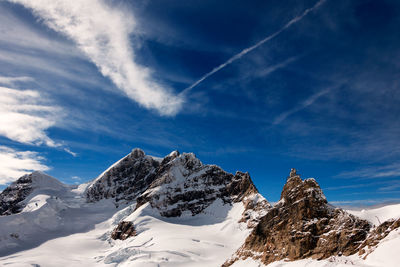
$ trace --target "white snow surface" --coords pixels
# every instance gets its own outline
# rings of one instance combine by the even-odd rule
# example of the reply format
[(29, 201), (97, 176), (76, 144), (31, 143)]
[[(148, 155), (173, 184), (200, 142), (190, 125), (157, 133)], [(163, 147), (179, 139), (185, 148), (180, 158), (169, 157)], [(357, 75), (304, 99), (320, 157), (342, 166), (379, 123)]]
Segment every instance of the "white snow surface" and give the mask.
[[(219, 266), (238, 249), (250, 232), (245, 223), (239, 223), (244, 208), (242, 203), (224, 204), (221, 200), (217, 200), (200, 214), (193, 216), (188, 214), (177, 218), (167, 218), (160, 216), (158, 211), (146, 204), (133, 212), (136, 203), (117, 209), (111, 200), (105, 200), (94, 203), (86, 203), (82, 196), (83, 188), (72, 188), (68, 191), (63, 190), (53, 191), (47, 195), (42, 193), (30, 195), (28, 203), (23, 213), (0, 217), (0, 266), (125, 266)], [(138, 234), (124, 241), (110, 239), (111, 232), (121, 220), (132, 221)]]
[(388, 205), (383, 207), (372, 209), (364, 209), (360, 211), (356, 210), (347, 210), (347, 212), (366, 220), (377, 226), (378, 225), (390, 219), (396, 219), (400, 218), (400, 204), (396, 204), (392, 205)]
[(222, 201), (217, 200), (202, 213), (195, 216), (187, 215), (176, 218), (164, 218), (160, 217), (157, 211), (153, 209), (147, 204), (141, 207), (125, 220), (133, 221), (138, 233), (136, 237), (128, 239), (124, 241), (117, 240), (112, 242), (113, 247), (103, 260), (107, 263), (121, 264), (117, 266), (214, 266), (221, 266), (230, 255), (235, 252), (244, 241), (250, 231), (244, 223), (238, 223), (238, 219), (241, 215), (244, 209), (242, 203), (237, 203), (233, 206), (227, 205), (223, 205)]

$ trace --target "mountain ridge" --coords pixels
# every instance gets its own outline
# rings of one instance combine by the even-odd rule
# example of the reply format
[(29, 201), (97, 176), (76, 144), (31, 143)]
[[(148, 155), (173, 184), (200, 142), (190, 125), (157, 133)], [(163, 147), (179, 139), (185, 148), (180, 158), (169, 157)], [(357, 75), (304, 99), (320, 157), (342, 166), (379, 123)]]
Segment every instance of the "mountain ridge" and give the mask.
[[(400, 215), (375, 226), (371, 223), (330, 205), (315, 179), (309, 178), (304, 180), (292, 169), (283, 188), (280, 201), (272, 206), (258, 191), (248, 173), (238, 171), (234, 174), (228, 173), (216, 165), (205, 165), (192, 153), (181, 153), (173, 151), (162, 159), (146, 155), (142, 149), (134, 149), (129, 154), (110, 166), (100, 175), (88, 183), (77, 186), (64, 185), (56, 179), (40, 172), (36, 172), (23, 176), (0, 193), (0, 223), (3, 227), (0, 231), (0, 265), (4, 255), (29, 249), (38, 250), (51, 241), (67, 239), (71, 235), (86, 239), (85, 233), (90, 233), (91, 242), (102, 248), (101, 253), (96, 250), (96, 264), (136, 264), (141, 267), (149, 263), (146, 259), (150, 254), (158, 255), (155, 260), (159, 264), (177, 266), (179, 262), (187, 266), (197, 266), (195, 262), (202, 262), (216, 266), (229, 266), (252, 260), (264, 264), (289, 260), (294, 261), (312, 258), (320, 260), (338, 257), (361, 257), (368, 260), (380, 244), (399, 230)], [(197, 251), (192, 254), (187, 252), (188, 246)], [(17, 218), (21, 225), (13, 223)], [(92, 260), (86, 258), (85, 265)], [(176, 244), (166, 240), (175, 240)], [(31, 239), (38, 239), (33, 244)], [(205, 235), (209, 240), (203, 240)]]

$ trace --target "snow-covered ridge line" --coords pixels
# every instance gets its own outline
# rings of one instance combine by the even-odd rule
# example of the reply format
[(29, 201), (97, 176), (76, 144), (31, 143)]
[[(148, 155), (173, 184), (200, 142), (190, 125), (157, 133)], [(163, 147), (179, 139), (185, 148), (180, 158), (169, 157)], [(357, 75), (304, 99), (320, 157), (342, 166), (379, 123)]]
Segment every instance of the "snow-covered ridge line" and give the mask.
[(51, 192), (66, 191), (70, 190), (72, 187), (68, 185), (64, 184), (57, 179), (39, 171), (34, 172), (23, 176), (16, 181), (12, 183), (5, 189), (0, 193), (0, 215), (9, 215), (21, 212), (25, 208), (27, 201), (28, 196), (33, 195), (39, 194), (40, 192), (47, 191)]
[[(159, 210), (160, 214), (167, 217), (176, 217), (188, 212), (194, 215), (201, 212), (217, 199), (221, 199), (226, 203), (231, 203), (246, 199), (248, 210), (261, 209), (255, 207), (262, 206), (266, 209), (271, 205), (261, 196), (257, 196), (258, 192), (251, 180), (250, 176), (246, 173), (238, 172), (234, 175), (226, 172), (216, 165), (205, 165), (192, 153), (180, 153), (175, 150), (161, 160), (156, 160), (146, 155), (141, 149), (134, 149), (131, 153), (115, 164), (89, 185), (86, 191), (86, 196), (89, 202), (112, 198), (117, 206), (121, 203), (127, 203), (134, 200), (138, 201), (137, 208), (146, 203)], [(253, 225), (258, 216), (253, 215), (258, 213), (248, 211), (246, 217), (252, 220), (249, 224)], [(250, 201), (250, 196), (258, 201)]]
[[(259, 217), (265, 214), (270, 205), (258, 192), (247, 173), (238, 172), (234, 174), (227, 173), (215, 165), (205, 165), (192, 153), (181, 153), (174, 151), (162, 159), (157, 159), (146, 155), (139, 148), (135, 150), (114, 164), (93, 181), (79, 186), (66, 186), (58, 182), (46, 181), (46, 175), (38, 179), (40, 186), (36, 188), (29, 179), (21, 178), (17, 196), (25, 189), (29, 190), (24, 196), (23, 202), (27, 204), (23, 210), (11, 216), (0, 216), (0, 264), (14, 265), (71, 266), (64, 255), (58, 257), (60, 251), (52, 249), (72, 239), (78, 249), (71, 252), (63, 250), (70, 260), (74, 259), (82, 266), (128, 263), (132, 267), (132, 259), (139, 266), (146, 264), (146, 258), (138, 259), (151, 254), (159, 255), (152, 261), (165, 263), (166, 259), (174, 266), (178, 266), (180, 261), (184, 266), (194, 266), (196, 261), (202, 266), (204, 261), (210, 266), (222, 265), (228, 255), (233, 253), (255, 225)], [(124, 231), (129, 227), (130, 235), (114, 234), (114, 239), (123, 236), (130, 237), (125, 242), (111, 239), (113, 230)], [(177, 245), (171, 248), (169, 240), (173, 240), (172, 233), (179, 236)], [(138, 206), (135, 199), (145, 200), (145, 192), (150, 193), (145, 203)], [(51, 259), (38, 259), (35, 255), (52, 255)], [(10, 255), (16, 251), (19, 256), (2, 258), (1, 255)], [(127, 227), (117, 227), (124, 220)], [(13, 223), (14, 219), (19, 219), (20, 225)], [(130, 245), (139, 249), (127, 249)], [(75, 256), (85, 254), (77, 260)], [(190, 252), (186, 251), (188, 247), (192, 247)], [(90, 244), (87, 248), (82, 245)], [(25, 181), (27, 186), (21, 185)]]
[(383, 207), (370, 209), (354, 210), (345, 210), (348, 212), (358, 217), (366, 220), (370, 222), (374, 225), (377, 226), (386, 221), (390, 219), (399, 219), (400, 217), (400, 204), (391, 204), (393, 205), (388, 205)]
[(77, 186), (68, 186), (43, 173), (37, 172), (22, 177), (0, 194), (1, 206), (4, 216), (0, 216), (0, 265), (15, 266), (79, 266), (227, 266), (261, 266), (268, 263), (272, 266), (345, 266), (349, 264), (365, 267), (397, 266), (388, 257), (399, 259), (398, 255), (389, 249), (400, 244), (400, 204), (377, 209), (360, 211), (361, 219), (329, 204), (315, 179), (301, 179), (293, 168), (282, 191), (281, 200), (272, 207), (264, 197), (259, 194), (248, 173), (238, 172), (234, 174), (228, 173), (216, 165), (205, 165), (192, 153), (181, 153), (174, 151), (162, 159), (149, 156), (139, 149), (134, 149), (91, 182)]

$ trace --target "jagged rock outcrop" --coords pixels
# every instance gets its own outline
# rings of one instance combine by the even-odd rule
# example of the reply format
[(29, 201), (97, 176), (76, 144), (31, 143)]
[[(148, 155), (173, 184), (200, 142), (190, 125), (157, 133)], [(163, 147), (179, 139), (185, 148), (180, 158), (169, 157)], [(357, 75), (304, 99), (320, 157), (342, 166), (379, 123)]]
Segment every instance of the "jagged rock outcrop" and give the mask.
[(355, 217), (340, 209), (329, 205), (317, 182), (312, 178), (303, 181), (293, 168), (282, 191), (280, 201), (263, 217), (242, 246), (232, 258), (223, 265), (228, 266), (237, 260), (251, 257), (261, 261), (265, 264), (284, 259), (295, 260), (311, 257), (315, 259), (323, 259), (335, 255), (350, 255), (356, 253), (360, 244), (366, 237), (371, 225), (366, 221)]
[(112, 166), (102, 174), (90, 185), (86, 191), (86, 195), (88, 202), (93, 202), (101, 199), (114, 198), (117, 202), (121, 200), (131, 201), (136, 199), (136, 197), (146, 190), (151, 183), (156, 179), (157, 171), (160, 165), (160, 161), (150, 156), (148, 156), (140, 149), (136, 148), (130, 153)]
[(365, 259), (370, 253), (374, 251), (374, 250), (381, 240), (385, 238), (389, 233), (396, 229), (400, 227), (400, 219), (394, 220), (396, 219), (391, 219), (384, 222), (378, 226), (372, 229), (368, 236), (367, 237), (362, 243), (359, 248), (359, 255), (363, 257)]
[(185, 213), (195, 215), (201, 212), (217, 199), (221, 199), (226, 204), (230, 204), (242, 201), (246, 205), (243, 221), (248, 221), (249, 226), (254, 225), (254, 221), (258, 220), (260, 214), (270, 208), (269, 204), (264, 198), (259, 195), (257, 190), (252, 182), (248, 173), (238, 172), (234, 175), (226, 172), (216, 165), (203, 165), (199, 159), (197, 159), (193, 153), (185, 153), (176, 156), (173, 160), (168, 161), (164, 161), (158, 173), (158, 177), (138, 199), (137, 207), (148, 202), (153, 208), (157, 208), (162, 216), (169, 217), (173, 217), (180, 216)]
[(20, 178), (16, 181), (12, 183), (5, 189), (1, 192), (0, 197), (0, 215), (9, 215), (18, 213), (26, 206), (23, 202), (28, 195), (33, 191), (32, 182), (32, 178), (34, 174), (25, 175)]
[(212, 204), (215, 200), (220, 199), (226, 204), (231, 204), (242, 201), (246, 207), (242, 221), (247, 222), (250, 227), (255, 225), (258, 220), (270, 207), (269, 203), (260, 195), (252, 182), (248, 173), (238, 172), (234, 175), (226, 172), (216, 165), (205, 165), (191, 153), (181, 153), (174, 151), (161, 160), (145, 155), (141, 149), (134, 149), (130, 154), (112, 166), (91, 184), (86, 191), (86, 195), (89, 202), (97, 201), (104, 198), (114, 198), (117, 202), (123, 200), (127, 202), (137, 200), (137, 208), (146, 203), (150, 203), (152, 207), (158, 209), (161, 215), (167, 217), (174, 217), (186, 214), (196, 215)]
[(118, 224), (118, 225), (113, 231), (111, 235), (111, 238), (115, 240), (119, 239), (120, 240), (125, 240), (128, 238), (136, 235), (136, 231), (132, 222), (122, 221)]

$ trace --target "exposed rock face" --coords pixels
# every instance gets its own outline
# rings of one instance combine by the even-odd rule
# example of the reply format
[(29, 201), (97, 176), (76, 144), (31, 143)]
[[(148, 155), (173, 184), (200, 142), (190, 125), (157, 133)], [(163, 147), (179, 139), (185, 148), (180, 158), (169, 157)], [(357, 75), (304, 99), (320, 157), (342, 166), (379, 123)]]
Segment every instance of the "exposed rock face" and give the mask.
[(152, 207), (158, 209), (162, 216), (171, 217), (181, 216), (184, 213), (195, 215), (201, 212), (217, 199), (221, 199), (226, 204), (243, 201), (247, 208), (244, 215), (244, 222), (249, 220), (249, 225), (255, 224), (252, 222), (257, 220), (259, 216), (251, 216), (260, 211), (267, 210), (270, 206), (266, 200), (258, 194), (258, 192), (247, 173), (238, 172), (234, 175), (223, 171), (220, 167), (213, 165), (204, 165), (191, 153), (183, 153), (168, 162), (164, 161), (158, 173), (158, 177), (142, 195), (138, 199), (137, 207), (145, 203), (149, 202)]
[(364, 242), (360, 245), (359, 250), (359, 255), (363, 257), (365, 259), (370, 253), (374, 251), (374, 250), (381, 240), (385, 238), (390, 232), (400, 227), (400, 219), (394, 220), (395, 219), (391, 219), (384, 222), (372, 230)]
[(32, 183), (32, 178), (33, 174), (28, 174), (30, 175), (25, 175), (20, 178), (16, 181), (10, 184), (5, 190), (1, 192), (0, 197), (0, 215), (9, 215), (18, 213), (26, 206), (23, 202), (26, 198), (33, 190)]
[(296, 260), (311, 257), (317, 259), (323, 259), (335, 255), (350, 255), (356, 253), (360, 244), (367, 236), (370, 226), (368, 222), (357, 218), (340, 209), (330, 206), (316, 181), (311, 178), (303, 181), (293, 168), (282, 191), (280, 201), (263, 217), (242, 246), (232, 258), (224, 266), (228, 266), (238, 259), (244, 259), (250, 257), (260, 260), (266, 264), (283, 259)]
[(113, 231), (111, 235), (111, 238), (115, 240), (119, 239), (121, 240), (125, 240), (128, 238), (136, 235), (136, 232), (132, 222), (121, 221), (118, 225)]
[(139, 149), (135, 149), (133, 152), (114, 165), (95, 180), (87, 189), (86, 195), (89, 202), (97, 201), (104, 198), (114, 198), (117, 202), (121, 200), (131, 201), (137, 200), (137, 208), (148, 202), (154, 208), (158, 209), (162, 216), (171, 217), (181, 216), (183, 214), (197, 215), (219, 198), (226, 204), (230, 204), (242, 201), (245, 205), (246, 209), (243, 215), (243, 221), (248, 222), (248, 226), (254, 226), (260, 217), (270, 208), (269, 204), (258, 192), (247, 173), (238, 172), (234, 175), (226, 172), (216, 165), (205, 165), (191, 153), (185, 153), (181, 154), (177, 151), (172, 152), (162, 160), (147, 156)]
[(112, 166), (95, 180), (88, 188), (86, 192), (87, 200), (91, 202), (106, 198), (115, 198), (116, 201), (123, 200), (131, 201), (136, 199), (136, 197), (146, 190), (149, 185), (154, 181), (158, 169), (161, 163), (150, 156), (146, 156), (142, 150), (136, 148), (128, 155)]
[(5, 189), (0, 193), (0, 215), (9, 215), (21, 212), (26, 205), (26, 201), (29, 195), (34, 194), (34, 192), (39, 193), (44, 192), (47, 194), (51, 194), (56, 192), (60, 192), (64, 190), (68, 190), (70, 187), (62, 183), (59, 180), (39, 171), (35, 171), (30, 174), (25, 175), (20, 178), (16, 181), (12, 183)]

